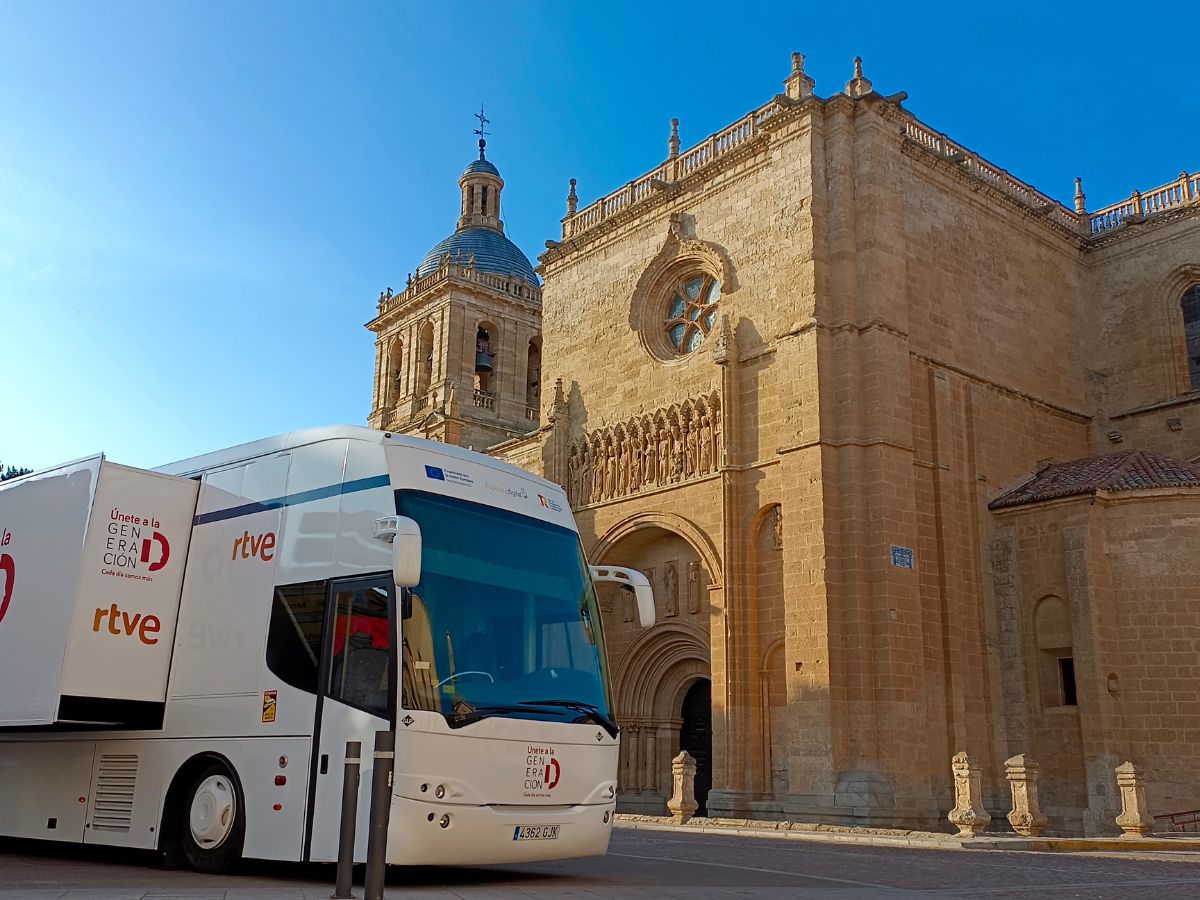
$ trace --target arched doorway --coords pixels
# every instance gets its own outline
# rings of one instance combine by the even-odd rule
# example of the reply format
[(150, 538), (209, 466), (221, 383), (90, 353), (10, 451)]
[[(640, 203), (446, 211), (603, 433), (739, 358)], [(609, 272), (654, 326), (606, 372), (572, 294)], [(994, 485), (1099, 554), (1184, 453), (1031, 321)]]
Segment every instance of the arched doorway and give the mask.
[(666, 514), (640, 515), (613, 527), (597, 543), (588, 557), (608, 563), (642, 570), (654, 588), (658, 623), (648, 631), (640, 629), (628, 594), (603, 584), (598, 591), (613, 677), (615, 710), (622, 729), (618, 811), (662, 816), (672, 792), (671, 760), (679, 751), (682, 700), (693, 686), (703, 681), (703, 702), (692, 700), (698, 710), (690, 718), (699, 729), (693, 745), (704, 757), (706, 784), (711, 785), (711, 715), (709, 703), (711, 670), (710, 599), (713, 583), (719, 584), (720, 566), (711, 541), (697, 526), (680, 517)]
[(707, 798), (712, 786), (712, 738), (711, 683), (708, 679), (699, 679), (690, 686), (682, 701), (680, 715), (682, 722), (679, 735), (680, 751), (686, 751), (696, 760), (695, 797), (698, 806), (696, 816), (707, 816)]

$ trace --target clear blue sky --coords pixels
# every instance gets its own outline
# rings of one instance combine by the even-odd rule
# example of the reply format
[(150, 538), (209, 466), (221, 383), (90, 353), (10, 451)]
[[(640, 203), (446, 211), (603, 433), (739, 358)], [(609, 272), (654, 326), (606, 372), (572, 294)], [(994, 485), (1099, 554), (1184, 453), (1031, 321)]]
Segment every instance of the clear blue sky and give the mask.
[(1193, 4), (905, 4), (509, 2), (476, 3), (0, 2), (0, 461), (39, 467), (104, 449), (116, 461), (148, 466), (299, 427), (366, 420), (371, 398), (373, 336), (363, 328), (383, 287), (399, 288), (430, 246), (452, 231), (457, 211), (457, 174), (474, 155), (473, 114), (483, 101), (493, 122), (488, 154), (505, 176), (507, 233), (533, 258), (558, 231), (569, 177), (577, 177), (582, 204), (638, 176), (665, 157), (669, 117), (678, 116), (687, 147), (779, 93), (792, 50), (804, 51), (822, 97), (842, 89), (857, 54), (880, 92), (908, 91), (908, 108), (933, 126), (1069, 205), (1078, 174), (1093, 209), (1200, 167), (1200, 97)]

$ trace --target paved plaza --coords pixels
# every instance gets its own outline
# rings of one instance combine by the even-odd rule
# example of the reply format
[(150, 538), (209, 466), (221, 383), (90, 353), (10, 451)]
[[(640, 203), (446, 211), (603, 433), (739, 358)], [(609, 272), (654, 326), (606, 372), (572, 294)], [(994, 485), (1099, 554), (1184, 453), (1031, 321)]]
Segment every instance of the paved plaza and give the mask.
[[(780, 841), (733, 836), (643, 831), (622, 828), (615, 831), (608, 857), (504, 867), (396, 869), (389, 874), (388, 898), (576, 897), (581, 898), (689, 898), (782, 897), (839, 900), (907, 900), (911, 898), (987, 898), (991, 900), (1090, 898), (1107, 900), (1200, 897), (1200, 855), (1183, 853), (1081, 854), (935, 850)], [(237, 876), (217, 877), (182, 871), (163, 871), (152, 856), (113, 851), (9, 843), (0, 846), (0, 900), (326, 900), (332, 891), (333, 869), (329, 866), (250, 864)]]

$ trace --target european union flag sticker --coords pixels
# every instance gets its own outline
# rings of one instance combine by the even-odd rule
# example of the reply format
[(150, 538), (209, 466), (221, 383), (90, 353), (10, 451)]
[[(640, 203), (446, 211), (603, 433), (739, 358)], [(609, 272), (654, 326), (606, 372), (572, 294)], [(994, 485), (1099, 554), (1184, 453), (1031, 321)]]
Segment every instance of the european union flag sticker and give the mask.
[(428, 465), (424, 466), (427, 477), (432, 479), (445, 481), (445, 475), (442, 468)]

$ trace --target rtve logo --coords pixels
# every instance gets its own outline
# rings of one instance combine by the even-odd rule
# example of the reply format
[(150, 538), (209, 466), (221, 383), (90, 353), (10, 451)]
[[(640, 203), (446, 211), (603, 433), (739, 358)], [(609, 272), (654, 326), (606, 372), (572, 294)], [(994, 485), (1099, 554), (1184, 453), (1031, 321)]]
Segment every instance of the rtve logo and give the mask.
[(276, 535), (272, 532), (252, 536), (245, 530), (243, 536), (236, 538), (233, 543), (232, 559), (237, 560), (240, 552), (241, 559), (257, 558), (263, 561), (271, 561), (274, 557), (273, 551), (276, 545)]

